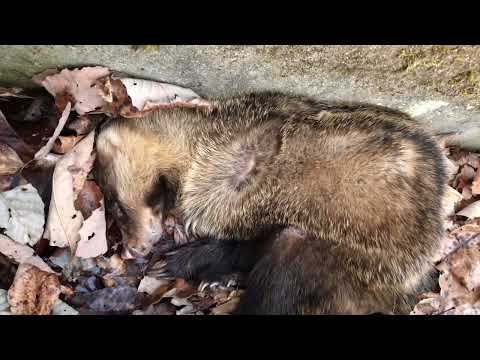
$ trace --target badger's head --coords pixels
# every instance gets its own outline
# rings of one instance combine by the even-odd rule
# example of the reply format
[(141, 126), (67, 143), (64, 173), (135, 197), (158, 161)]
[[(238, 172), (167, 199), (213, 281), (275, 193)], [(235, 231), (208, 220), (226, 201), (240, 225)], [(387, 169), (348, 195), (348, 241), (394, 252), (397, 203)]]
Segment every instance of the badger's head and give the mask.
[(175, 202), (176, 190), (172, 175), (174, 158), (169, 148), (164, 146), (149, 133), (122, 121), (115, 121), (101, 129), (97, 137), (96, 146), (97, 153), (95, 169), (97, 180), (105, 195), (107, 209), (121, 230), (123, 242), (123, 248), (122, 257), (128, 259), (147, 255), (151, 251), (152, 247), (164, 234), (164, 221), (169, 211), (173, 210)]

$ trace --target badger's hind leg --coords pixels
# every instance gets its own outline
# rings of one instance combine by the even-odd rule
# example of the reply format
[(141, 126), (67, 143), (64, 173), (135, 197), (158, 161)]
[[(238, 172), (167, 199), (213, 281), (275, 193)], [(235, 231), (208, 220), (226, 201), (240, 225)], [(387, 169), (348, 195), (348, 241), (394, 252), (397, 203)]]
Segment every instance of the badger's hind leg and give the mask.
[(368, 314), (376, 312), (375, 306), (371, 307), (364, 301), (362, 293), (352, 285), (356, 282), (344, 272), (338, 270), (345, 266), (330, 252), (326, 242), (314, 238), (303, 232), (293, 228), (286, 228), (271, 241), (271, 247), (257, 263), (248, 277), (246, 290), (234, 314), (238, 315), (289, 314)]

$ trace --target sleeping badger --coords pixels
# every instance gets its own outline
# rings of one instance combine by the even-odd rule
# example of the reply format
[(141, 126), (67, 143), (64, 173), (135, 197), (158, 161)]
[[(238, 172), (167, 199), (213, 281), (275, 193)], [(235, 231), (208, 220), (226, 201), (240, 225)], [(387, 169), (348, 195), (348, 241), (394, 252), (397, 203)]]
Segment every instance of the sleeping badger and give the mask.
[(247, 289), (237, 309), (236, 314), (332, 314), (409, 313), (416, 301), (416, 295), (431, 288), (435, 282), (432, 258), (438, 249), (443, 230), (441, 201), (446, 183), (442, 154), (435, 141), (406, 114), (388, 108), (365, 104), (323, 102), (304, 97), (272, 92), (262, 92), (226, 98), (209, 99), (209, 107), (161, 109), (141, 119), (113, 119), (100, 130), (97, 139), (97, 175), (112, 214), (122, 231), (124, 242), (123, 257), (130, 258), (147, 255), (162, 236), (166, 216), (174, 211), (184, 221), (186, 232), (196, 239), (168, 254), (156, 268), (159, 275), (188, 279), (214, 279), (222, 275), (239, 271), (248, 271)]

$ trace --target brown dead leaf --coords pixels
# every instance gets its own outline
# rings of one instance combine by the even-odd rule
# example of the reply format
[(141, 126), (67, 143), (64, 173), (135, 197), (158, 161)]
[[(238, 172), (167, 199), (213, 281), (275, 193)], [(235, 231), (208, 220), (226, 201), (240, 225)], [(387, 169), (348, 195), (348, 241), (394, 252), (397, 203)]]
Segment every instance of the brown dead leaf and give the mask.
[(0, 175), (11, 175), (16, 173), (24, 164), (23, 162), (14, 150), (10, 147), (4, 143), (0, 143)]
[(50, 246), (64, 247), (69, 246), (74, 253), (76, 245), (80, 239), (79, 231), (83, 222), (83, 217), (81, 212), (74, 207), (74, 202), (83, 187), (85, 180), (93, 165), (94, 159), (94, 155), (92, 155), (94, 138), (94, 132), (91, 132), (87, 137), (80, 142), (69, 152), (62, 157), (57, 163), (53, 174), (52, 187), (52, 193), (46, 229), (44, 237), (50, 240)]
[(52, 146), (52, 151), (57, 154), (64, 154), (71, 150), (76, 144), (84, 138), (84, 136), (59, 136), (55, 141), (53, 147)]
[(422, 299), (419, 303), (417, 303), (413, 310), (410, 314), (413, 315), (433, 315), (441, 313), (445, 307), (445, 300), (437, 294), (429, 298)]
[[(103, 106), (104, 102), (95, 84), (96, 80), (109, 75), (111, 71), (104, 67), (97, 66), (95, 67), (86, 67), (79, 69), (72, 69), (74, 70), (64, 69), (59, 73), (47, 75), (38, 74), (33, 80), (46, 88), (49, 93), (65, 102), (66, 101), (73, 101), (75, 110), (81, 115), (94, 110)], [(59, 104), (60, 109), (63, 105)]]
[(90, 217), (87, 218), (79, 231), (80, 239), (77, 244), (75, 256), (83, 258), (94, 258), (107, 252), (108, 248), (106, 236), (106, 223), (104, 206), (101, 200), (101, 206), (93, 211)]
[(82, 115), (73, 120), (66, 125), (66, 128), (76, 132), (77, 136), (86, 135), (92, 131), (101, 121), (105, 119), (105, 115), (94, 115), (88, 114), (90, 115)]
[(476, 175), (472, 183), (472, 185), (471, 189), (472, 195), (480, 195), (480, 169), (477, 169)]
[(0, 193), (11, 189), (19, 185), (22, 178), (18, 171), (24, 164), (23, 162), (17, 154), (12, 148), (5, 144), (0, 143)]
[(86, 180), (82, 189), (74, 202), (75, 209), (80, 210), (84, 218), (85, 219), (89, 218), (94, 210), (98, 209), (101, 205), (101, 202), (103, 198), (103, 194), (97, 184), (92, 180)]
[(57, 126), (53, 134), (46, 144), (39, 150), (36, 153), (34, 157), (37, 160), (42, 158), (46, 156), (50, 151), (53, 147), (55, 142), (63, 128), (69, 116), (71, 108), (71, 104), (67, 103), (65, 108), (60, 118)]
[(0, 143), (7, 145), (13, 149), (24, 162), (26, 162), (32, 159), (34, 155), (34, 149), (20, 138), (5, 118), (4, 114), (0, 110)]
[(459, 203), (463, 198), (461, 194), (453, 188), (449, 186), (447, 186), (447, 188), (445, 192), (444, 197), (442, 201), (442, 205), (444, 210), (445, 216), (450, 216), (454, 214), (455, 212), (455, 205)]
[(132, 105), (132, 101), (127, 92), (126, 88), (120, 80), (108, 77), (97, 80), (97, 85), (102, 97), (105, 102), (101, 111), (103, 111), (111, 116), (117, 116), (119, 115), (128, 117), (136, 112)]
[(465, 186), (470, 185), (475, 176), (475, 170), (470, 166), (466, 164), (466, 165), (462, 166), (460, 171), (456, 176), (456, 177), (454, 182), (456, 190), (461, 191)]
[(47, 272), (53, 272), (47, 264), (39, 257), (34, 254), (34, 250), (30, 247), (26, 245), (18, 243), (14, 241), (8, 237), (4, 235), (0, 234), (0, 252), (11, 260), (18, 264), (28, 263), (35, 266), (40, 269)]
[(469, 205), (457, 213), (457, 215), (465, 216), (466, 217), (470, 219), (479, 218), (480, 216), (480, 200)]
[(61, 292), (60, 285), (57, 275), (43, 271), (36, 267), (30, 264), (21, 264), (18, 269), (13, 283), (8, 292), (8, 301), (11, 307), (12, 314), (27, 315), (49, 315), (51, 312), (55, 303), (58, 299)]
[(170, 281), (165, 280), (161, 279), (157, 279), (149, 276), (145, 276), (141, 281), (138, 287), (138, 292), (144, 292), (150, 295), (161, 296), (167, 291), (171, 288)]
[(472, 168), (477, 169), (480, 167), (480, 155), (475, 153), (469, 153), (466, 157), (466, 163), (472, 167)]
[[(465, 236), (465, 241), (462, 246), (446, 257), (437, 267), (442, 272), (440, 276), (439, 283), (441, 289), (440, 295), (447, 300), (451, 300), (454, 306), (465, 303), (474, 303), (480, 299), (480, 234), (478, 225), (471, 225), (463, 229), (458, 229), (451, 234), (456, 233), (457, 236)], [(471, 230), (474, 230), (473, 235)]]
[(228, 315), (232, 313), (237, 307), (239, 303), (240, 299), (239, 297), (235, 297), (230, 300), (226, 302), (211, 309), (211, 313), (214, 315)]
[(170, 84), (146, 80), (129, 78), (113, 79), (109, 77), (100, 80), (97, 84), (106, 104), (102, 110), (110, 114), (123, 116), (129, 118), (144, 116), (150, 112), (161, 108), (181, 106), (190, 107), (197, 107), (199, 106), (208, 107), (209, 103), (205, 100), (200, 98), (196, 93), (189, 89)]
[(0, 97), (8, 97), (27, 98), (31, 98), (33, 97), (21, 94), (22, 91), (24, 91), (20, 88), (12, 87), (14, 88), (8, 88), (0, 87)]

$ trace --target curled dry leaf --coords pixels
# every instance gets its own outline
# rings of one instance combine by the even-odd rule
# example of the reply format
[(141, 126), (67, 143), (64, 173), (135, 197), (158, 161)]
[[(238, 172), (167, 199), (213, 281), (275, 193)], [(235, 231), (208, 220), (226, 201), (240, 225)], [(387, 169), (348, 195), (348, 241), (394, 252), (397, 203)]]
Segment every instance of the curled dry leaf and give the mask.
[(15, 173), (22, 167), (24, 163), (13, 149), (4, 143), (0, 143), (0, 176), (5, 175), (10, 175)]
[(78, 311), (73, 308), (64, 302), (58, 299), (55, 303), (52, 309), (52, 315), (79, 315)]
[(33, 97), (21, 94), (22, 91), (24, 91), (20, 88), (15, 88), (17, 87), (10, 88), (0, 87), (0, 97), (8, 97), (27, 98), (31, 98)]
[(449, 181), (453, 180), (458, 172), (459, 168), (459, 165), (454, 162), (446, 157), (445, 158), (446, 167), (447, 177), (448, 181)]
[(84, 219), (86, 219), (91, 216), (92, 212), (102, 206), (101, 202), (103, 198), (103, 194), (97, 184), (92, 180), (86, 180), (82, 189), (78, 195), (74, 203), (75, 208), (81, 211)]
[(104, 102), (97, 89), (94, 85), (97, 79), (110, 75), (110, 70), (104, 67), (97, 66), (95, 67), (87, 67), (72, 70), (64, 69), (60, 73), (50, 74), (44, 74), (45, 72), (34, 77), (34, 81), (45, 87), (49, 93), (55, 97), (60, 109), (65, 99), (74, 101), (74, 109), (81, 115), (94, 110), (103, 106)]
[(59, 136), (55, 141), (53, 147), (52, 146), (52, 151), (57, 154), (64, 154), (68, 152), (80, 141), (85, 137), (83, 136)]
[(150, 111), (163, 107), (184, 106), (192, 107), (203, 106), (210, 106), (206, 100), (200, 98), (196, 93), (189, 89), (170, 84), (146, 80), (128, 78), (112, 79), (108, 77), (100, 80), (98, 84), (99, 89), (106, 104), (103, 110), (108, 113), (113, 114), (119, 114), (125, 117), (140, 117), (145, 115)]
[(39, 257), (34, 254), (34, 250), (30, 247), (26, 245), (20, 244), (12, 240), (8, 237), (4, 235), (0, 234), (0, 252), (11, 260), (18, 264), (27, 263), (31, 264), (44, 271), (49, 272), (53, 272), (47, 264)]
[(43, 271), (33, 265), (24, 263), (19, 266), (15, 277), (14, 282), (8, 291), (8, 301), (11, 307), (12, 314), (29, 315), (47, 315), (51, 313), (54, 305), (58, 299), (60, 294), (60, 284), (57, 275)]
[(91, 216), (86, 219), (79, 231), (80, 239), (77, 245), (75, 256), (83, 258), (93, 258), (101, 255), (107, 252), (108, 248), (106, 236), (106, 223), (104, 206), (101, 200), (101, 206), (92, 212)]
[(7, 299), (7, 291), (3, 289), (0, 289), (0, 312), (9, 312), (10, 308), (10, 306)]
[(44, 219), (44, 204), (36, 189), (30, 184), (19, 186), (6, 192), (0, 193), (0, 228), (5, 228), (5, 234), (19, 243), (33, 245), (39, 241), (43, 233)]
[(457, 213), (457, 215), (465, 216), (466, 217), (470, 219), (479, 218), (480, 216), (480, 200), (469, 205)]
[(466, 164), (466, 165), (462, 166), (460, 173), (457, 174), (456, 179), (456, 186), (457, 190), (461, 190), (466, 186), (471, 183), (475, 176), (475, 170), (470, 166)]
[(144, 111), (149, 110), (158, 106), (166, 105), (176, 103), (189, 103), (193, 101), (193, 104), (197, 104), (199, 97), (196, 93), (189, 89), (170, 84), (146, 80), (127, 78), (120, 79), (120, 80), (126, 88), (129, 96), (132, 100), (132, 105), (140, 111)]
[(472, 185), (471, 189), (472, 195), (480, 195), (480, 169), (478, 169), (476, 173), (476, 175), (472, 183)]
[(0, 110), (0, 144), (4, 144), (7, 145), (13, 149), (24, 162), (28, 161), (32, 159), (34, 155), (33, 147), (24, 142), (17, 134), (5, 118), (4, 114)]
[(21, 179), (21, 175), (17, 173), (19, 169), (23, 166), (23, 162), (12, 148), (5, 144), (0, 143), (0, 192), (8, 191), (15, 187)]
[(105, 117), (104, 115), (81, 115), (67, 124), (66, 128), (76, 132), (77, 136), (86, 135), (92, 131)]
[(92, 154), (94, 138), (94, 132), (91, 132), (87, 137), (80, 142), (56, 164), (53, 176), (52, 185), (52, 195), (45, 234), (44, 237), (50, 240), (50, 246), (65, 247), (69, 245), (73, 252), (80, 238), (79, 231), (83, 222), (83, 217), (80, 211), (75, 209), (74, 202), (83, 187), (85, 180), (93, 165), (94, 157)]
[(235, 297), (222, 304), (215, 307), (210, 312), (214, 315), (227, 315), (232, 313), (237, 307), (239, 303), (240, 299), (240, 297)]
[(65, 108), (60, 118), (57, 126), (52, 136), (44, 146), (39, 150), (37, 152), (34, 157), (37, 160), (42, 158), (46, 156), (50, 151), (53, 147), (55, 142), (63, 128), (69, 116), (71, 108), (71, 104), (67, 103)]
[(463, 198), (462, 194), (461, 194), (453, 188), (449, 186), (447, 186), (442, 203), (442, 204), (444, 211), (445, 216), (450, 216), (454, 214), (455, 212), (455, 205), (459, 203)]
[[(150, 295), (152, 295), (156, 293), (158, 294), (158, 290), (162, 287), (164, 287), (170, 283), (170, 281), (165, 280), (161, 279), (157, 279), (153, 277), (147, 276), (145, 276), (141, 281), (138, 287), (138, 292), (144, 292)], [(165, 290), (169, 290), (166, 287)]]

